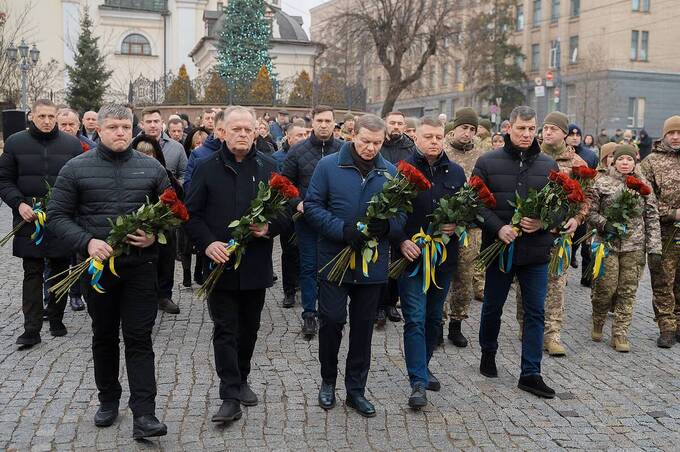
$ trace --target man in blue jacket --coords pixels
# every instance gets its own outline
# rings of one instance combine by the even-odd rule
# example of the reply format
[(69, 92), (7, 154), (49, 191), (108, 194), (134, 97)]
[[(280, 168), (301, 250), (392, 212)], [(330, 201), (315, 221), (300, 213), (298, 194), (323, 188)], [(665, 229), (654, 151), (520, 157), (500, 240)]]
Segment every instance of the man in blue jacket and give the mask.
[(385, 123), (375, 115), (364, 115), (356, 123), (353, 141), (345, 143), (337, 153), (323, 158), (316, 167), (305, 198), (305, 218), (318, 233), (318, 265), (322, 270), (347, 244), (357, 251), (361, 250), (369, 236), (378, 241), (378, 260), (368, 265), (368, 276), (364, 276), (359, 265), (355, 270), (348, 269), (340, 284), (328, 280), (329, 266), (319, 273), (319, 356), (322, 380), (319, 396), (319, 405), (326, 410), (335, 407), (335, 388), (337, 376), (338, 354), (347, 317), (347, 299), (350, 298), (350, 341), (345, 373), (346, 403), (365, 417), (375, 417), (375, 408), (364, 396), (371, 355), (371, 342), (374, 318), (383, 285), (387, 282), (387, 273), (389, 250), (388, 233), (399, 229), (403, 216), (390, 220), (373, 220), (367, 223), (367, 236), (358, 230), (357, 222), (364, 218), (370, 199), (382, 190), (388, 174), (394, 175), (397, 170), (378, 153), (385, 139)]
[(302, 329), (303, 335), (311, 339), (317, 332), (317, 270), (317, 232), (310, 226), (305, 211), (306, 204), (303, 200), (318, 162), (325, 156), (337, 152), (343, 142), (334, 138), (333, 131), (335, 122), (333, 109), (329, 106), (319, 105), (312, 110), (312, 134), (305, 140), (300, 142), (291, 148), (284, 161), (282, 172), (299, 189), (301, 198), (291, 200), (291, 207), (303, 215), (295, 223), (295, 227), (300, 255), (300, 274), (299, 280), (301, 295), (301, 302), (303, 309), (302, 318), (303, 322)]
[(521, 106), (513, 110), (510, 117), (510, 128), (505, 137), (505, 146), (499, 150), (486, 152), (477, 161), (472, 174), (481, 178), (496, 198), (496, 208), (481, 208), (483, 223), (482, 251), (498, 239), (507, 245), (514, 243), (514, 259), (510, 268), (500, 268), (499, 260), (491, 263), (486, 271), (486, 277), (479, 335), (482, 354), (479, 373), (490, 378), (496, 378), (498, 374), (495, 361), (503, 307), (514, 278), (519, 279), (525, 315), (522, 342), (521, 371), (518, 388), (542, 397), (553, 398), (556, 392), (545, 384), (541, 376), (541, 364), (543, 349), (544, 321), (544, 306), (548, 280), (548, 265), (554, 240), (550, 230), (560, 224), (560, 218), (544, 229), (540, 220), (524, 217), (518, 225), (519, 231), (511, 223), (515, 209), (508, 203), (515, 200), (515, 194), (525, 199), (530, 189), (541, 190), (548, 182), (548, 176), (551, 170), (558, 170), (558, 164), (541, 150), (535, 137), (537, 126), (535, 111), (531, 107)]
[(431, 181), (432, 189), (420, 192), (412, 203), (413, 210), (407, 217), (404, 227), (397, 230), (400, 253), (395, 258), (404, 257), (414, 263), (409, 266), (398, 281), (402, 311), (405, 319), (404, 330), (404, 342), (405, 358), (412, 392), (408, 401), (410, 408), (419, 409), (427, 405), (426, 390), (439, 391), (441, 387), (440, 383), (428, 369), (428, 365), (438, 341), (441, 326), (443, 305), (458, 261), (458, 240), (454, 233), (456, 224), (447, 224), (442, 226), (440, 231), (451, 238), (447, 245), (447, 259), (436, 268), (436, 275), (437, 286), (431, 285), (426, 293), (423, 293), (423, 270), (411, 277), (415, 267), (421, 260), (423, 254), (421, 249), (414, 241), (414, 235), (424, 230), (428, 235), (438, 231), (428, 230), (430, 222), (429, 217), (437, 206), (439, 199), (456, 193), (466, 182), (465, 172), (461, 166), (450, 160), (444, 152), (444, 128), (437, 118), (427, 117), (422, 119), (416, 131), (416, 144), (419, 150), (405, 160), (420, 170)]

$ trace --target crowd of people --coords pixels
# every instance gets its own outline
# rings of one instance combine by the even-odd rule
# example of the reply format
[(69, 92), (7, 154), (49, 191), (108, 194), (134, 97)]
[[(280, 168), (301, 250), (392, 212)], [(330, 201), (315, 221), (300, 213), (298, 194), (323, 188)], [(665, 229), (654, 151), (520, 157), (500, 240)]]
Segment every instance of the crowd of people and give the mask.
[[(88, 257), (102, 263), (114, 257), (107, 239), (114, 219), (138, 209), (147, 199), (156, 200), (170, 186), (187, 205), (190, 220), (163, 241), (141, 229), (126, 236), (131, 251), (100, 271), (99, 290), (86, 278), (71, 287), (68, 303), (75, 312), (86, 308), (92, 320), (94, 372), (100, 404), (93, 421), (98, 427), (112, 426), (119, 414), (119, 333), (122, 329), (135, 439), (164, 435), (168, 429), (155, 415), (156, 381), (151, 333), (159, 309), (173, 315), (181, 311), (173, 296), (176, 260), (182, 264), (182, 286), (202, 285), (216, 263), (226, 267), (206, 299), (213, 331), (214, 358), (222, 404), (211, 420), (222, 423), (240, 420), (243, 406), (257, 405), (258, 397), (248, 383), (266, 292), (276, 279), (272, 258), (274, 238), (279, 235), (284, 309), (301, 304), (301, 333), (310, 340), (318, 335), (320, 371), (318, 402), (325, 411), (335, 407), (339, 351), (349, 317), (349, 346), (345, 367), (346, 404), (363, 416), (374, 417), (377, 411), (366, 395), (373, 331), (389, 321), (402, 322), (406, 367), (412, 391), (406, 403), (415, 410), (427, 406), (427, 391), (440, 391), (443, 387), (428, 365), (445, 335), (456, 347), (468, 347), (464, 325), (473, 299), (483, 303), (479, 322), (480, 374), (497, 378), (496, 356), (502, 311), (512, 285), (516, 284), (517, 317), (522, 344), (519, 389), (550, 399), (556, 394), (541, 377), (543, 351), (554, 357), (566, 355), (560, 334), (564, 326), (566, 271), (555, 275), (548, 268), (559, 234), (585, 239), (581, 247), (581, 284), (592, 288), (592, 341), (602, 341), (608, 312), (615, 313), (609, 343), (619, 353), (631, 350), (628, 337), (637, 287), (646, 263), (650, 265), (659, 347), (670, 348), (680, 337), (680, 278), (676, 278), (680, 256), (676, 231), (680, 224), (680, 116), (669, 117), (655, 143), (645, 132), (617, 131), (614, 137), (586, 135), (561, 112), (551, 112), (540, 124), (533, 108), (517, 106), (498, 132), (472, 108), (461, 108), (449, 122), (445, 115), (412, 119), (397, 111), (380, 118), (372, 114), (346, 115), (339, 124), (331, 107), (318, 105), (307, 115), (292, 116), (285, 110), (258, 118), (252, 109), (238, 106), (204, 110), (196, 126), (184, 115), (163, 116), (157, 108), (144, 109), (137, 120), (130, 105), (108, 105), (82, 114), (40, 99), (31, 108), (27, 130), (10, 135), (0, 159), (0, 197), (13, 210), (13, 255), (22, 259), (24, 331), (16, 340), (23, 350), (39, 344), (43, 320), (47, 320), (52, 337), (68, 334), (63, 322), (66, 303), (47, 289), (68, 274), (69, 265)], [(458, 192), (473, 175), (481, 179), (496, 199), (496, 206), (481, 207), (479, 222), (467, 225), (467, 241), (447, 240), (447, 259), (433, 270), (437, 283), (424, 290), (416, 270), (424, 252), (414, 237), (427, 228), (440, 199)], [(545, 187), (553, 170), (569, 175), (586, 166), (599, 172), (580, 209), (555, 219), (551, 225), (527, 216), (514, 223), (514, 200)], [(288, 201), (288, 213), (248, 227), (252, 239), (236, 266), (232, 261), (230, 224), (247, 213), (262, 184), (276, 172), (294, 183), (299, 195)], [(418, 192), (408, 210), (362, 224), (369, 202), (396, 173), (400, 161), (419, 169), (431, 188)], [(651, 188), (628, 219), (623, 237), (613, 239), (617, 227), (608, 214), (632, 174)], [(351, 266), (336, 282), (328, 266), (347, 245), (358, 254), (370, 239), (377, 251), (364, 268)], [(515, 248), (512, 267), (475, 265), (480, 252), (498, 240)], [(607, 271), (593, 279), (591, 242), (610, 244), (602, 263)], [(36, 244), (33, 226), (46, 206), (35, 203), (47, 196), (45, 238)], [(402, 257), (410, 264), (397, 280), (388, 277), (388, 266)], [(442, 224), (440, 233), (454, 237), (457, 224)], [(574, 249), (570, 267), (579, 267)]]

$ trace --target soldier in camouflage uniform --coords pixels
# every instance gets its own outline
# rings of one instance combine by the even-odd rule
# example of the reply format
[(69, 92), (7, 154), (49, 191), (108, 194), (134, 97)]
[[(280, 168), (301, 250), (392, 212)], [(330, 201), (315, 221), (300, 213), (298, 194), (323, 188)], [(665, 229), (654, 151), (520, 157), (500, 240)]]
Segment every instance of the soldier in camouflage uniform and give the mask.
[[(627, 222), (628, 232), (623, 238), (611, 240), (611, 246), (604, 260), (603, 274), (594, 280), (592, 293), (593, 319), (592, 339), (598, 343), (602, 340), (604, 324), (614, 296), (616, 296), (615, 318), (612, 327), (611, 346), (618, 352), (629, 352), (628, 330), (631, 323), (634, 303), (639, 282), (645, 263), (645, 253), (649, 254), (649, 262), (660, 263), (662, 247), (656, 198), (653, 193), (640, 199), (640, 211)], [(614, 164), (606, 174), (596, 180), (590, 193), (591, 205), (587, 220), (597, 231), (593, 244), (603, 243), (607, 236), (615, 232), (616, 228), (606, 220), (604, 212), (613, 205), (622, 191), (626, 190), (625, 177), (632, 173), (647, 183), (644, 178), (635, 173), (637, 149), (629, 144), (618, 144), (613, 155)]]
[(482, 153), (488, 151), (492, 149), (491, 130), (491, 122), (487, 119), (480, 119), (477, 133), (474, 139), (475, 147), (476, 149), (480, 149)]
[[(469, 243), (467, 247), (459, 246), (458, 265), (452, 281), (448, 302), (449, 310), (449, 327), (448, 338), (454, 345), (466, 348), (468, 341), (461, 331), (461, 322), (468, 317), (469, 304), (472, 297), (483, 299), (483, 288), (484, 282), (483, 275), (475, 277), (475, 269), (474, 260), (479, 252), (481, 244), (481, 230), (475, 226), (468, 227)], [(478, 157), (483, 153), (482, 149), (475, 146), (474, 140), (478, 124), (478, 116), (472, 108), (466, 107), (456, 111), (453, 122), (447, 125), (444, 149), (449, 159), (458, 164), (464, 169), (466, 178), (470, 177)]]
[[(680, 221), (680, 116), (673, 116), (665, 121), (662, 139), (654, 143), (651, 154), (644, 159), (641, 165), (642, 174), (650, 182), (657, 200), (661, 227), (661, 235), (663, 243), (677, 235), (673, 223)], [(671, 348), (676, 340), (680, 340), (680, 287), (677, 276), (680, 268), (680, 246), (676, 243), (665, 253), (659, 265), (650, 262), (650, 269), (655, 317), (660, 330), (660, 335), (657, 341), (658, 347)]]
[[(557, 163), (561, 172), (571, 175), (572, 168), (576, 166), (587, 166), (586, 162), (576, 154), (575, 149), (565, 144), (568, 128), (568, 119), (565, 114), (555, 111), (546, 116), (542, 130), (543, 138), (541, 145), (542, 152), (553, 158)], [(561, 343), (561, 338), (560, 334), (563, 326), (564, 314), (564, 294), (569, 266), (561, 276), (549, 274), (548, 290), (545, 300), (545, 318), (544, 349), (552, 356), (564, 356), (566, 351)], [(573, 233), (579, 225), (585, 222), (586, 215), (588, 211), (588, 202), (584, 202), (580, 212), (573, 218), (568, 219), (563, 228), (564, 232)], [(521, 301), (521, 291), (518, 286), (516, 291), (517, 299), (517, 318), (521, 332), (523, 327), (522, 323), (524, 318), (523, 305)], [(556, 247), (552, 252), (556, 252)]]

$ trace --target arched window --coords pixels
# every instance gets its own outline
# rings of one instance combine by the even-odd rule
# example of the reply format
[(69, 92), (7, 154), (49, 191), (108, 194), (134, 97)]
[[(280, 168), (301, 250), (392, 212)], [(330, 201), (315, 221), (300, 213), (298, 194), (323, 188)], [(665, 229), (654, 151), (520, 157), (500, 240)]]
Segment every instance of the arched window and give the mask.
[(130, 55), (151, 55), (151, 47), (149, 41), (143, 36), (139, 34), (130, 34), (126, 36), (122, 42), (121, 49), (121, 54)]

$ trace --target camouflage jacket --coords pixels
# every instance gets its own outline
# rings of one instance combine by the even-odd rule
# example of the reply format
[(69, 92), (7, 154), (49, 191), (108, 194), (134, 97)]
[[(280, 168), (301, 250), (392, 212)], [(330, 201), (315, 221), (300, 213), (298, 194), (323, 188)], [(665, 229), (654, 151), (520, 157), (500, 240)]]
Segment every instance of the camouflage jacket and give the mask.
[(444, 149), (448, 158), (462, 167), (465, 173), (466, 179), (470, 177), (473, 169), (478, 158), (482, 155), (483, 151), (482, 148), (473, 145), (472, 149), (465, 151), (460, 150), (455, 148), (453, 144), (453, 133), (449, 133), (445, 138), (444, 143)]
[[(656, 198), (653, 193), (646, 197), (642, 197), (641, 204), (641, 214), (630, 219), (627, 225), (629, 231), (627, 235), (621, 239), (617, 239), (612, 242), (614, 252), (644, 251), (650, 254), (662, 254), (662, 244)], [(588, 216), (588, 223), (598, 231), (594, 241), (601, 243), (604, 241), (603, 231), (606, 223), (604, 215), (605, 210), (613, 205), (619, 195), (625, 188), (624, 177), (612, 167), (607, 174), (603, 174), (595, 180), (590, 194), (591, 204)], [(643, 177), (639, 176), (644, 182), (649, 183)]]
[[(573, 147), (565, 145), (565, 148), (556, 152), (551, 152), (544, 142), (541, 146), (541, 150), (555, 160), (559, 166), (560, 172), (566, 173), (570, 177), (572, 176), (572, 168), (576, 166), (588, 166), (588, 164), (578, 155)], [(589, 194), (586, 192), (586, 200), (583, 204), (580, 210), (575, 217), (579, 224), (584, 224), (590, 205)]]
[[(644, 159), (641, 164), (641, 170), (643, 175), (650, 183), (658, 202), (658, 207), (660, 219), (662, 223), (673, 223), (677, 212), (680, 207), (680, 151), (676, 151), (671, 148), (662, 141), (656, 141), (653, 145), (651, 154)], [(664, 229), (671, 226), (664, 224)]]
[(479, 135), (477, 135), (474, 140), (475, 146), (476, 149), (480, 149), (482, 153), (483, 153), (492, 149), (492, 140), (490, 135), (486, 135), (483, 137)]

